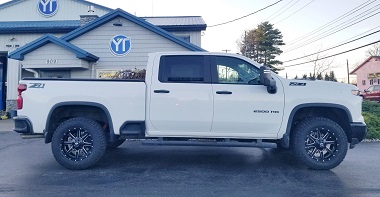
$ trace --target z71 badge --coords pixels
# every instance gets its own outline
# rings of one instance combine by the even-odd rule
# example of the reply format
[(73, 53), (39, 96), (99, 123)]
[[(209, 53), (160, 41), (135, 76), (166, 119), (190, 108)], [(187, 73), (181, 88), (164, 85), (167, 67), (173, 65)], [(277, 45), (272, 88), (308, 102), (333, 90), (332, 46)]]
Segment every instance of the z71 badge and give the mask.
[(30, 83), (30, 86), (27, 88), (34, 88), (41, 89), (45, 87), (45, 84), (43, 83)]
[(306, 86), (306, 83), (290, 82), (289, 86)]

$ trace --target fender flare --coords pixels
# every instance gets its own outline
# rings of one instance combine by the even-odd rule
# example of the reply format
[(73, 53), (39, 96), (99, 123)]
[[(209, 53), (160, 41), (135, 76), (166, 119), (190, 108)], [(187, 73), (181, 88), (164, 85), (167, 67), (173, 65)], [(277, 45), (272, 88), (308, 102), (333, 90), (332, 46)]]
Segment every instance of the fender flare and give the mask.
[(285, 147), (288, 148), (290, 143), (290, 134), (293, 120), (295, 115), (300, 109), (312, 107), (317, 107), (334, 108), (343, 110), (346, 113), (349, 120), (347, 121), (352, 122), (352, 116), (349, 109), (343, 105), (330, 103), (304, 103), (306, 104), (301, 104), (294, 107), (289, 116), (289, 119), (288, 119), (286, 131), (281, 140), (281, 144)]
[(68, 101), (66, 102), (61, 102), (54, 105), (50, 110), (47, 117), (45, 127), (44, 133), (45, 137), (45, 143), (50, 143), (53, 132), (49, 131), (49, 127), (52, 114), (58, 107), (74, 105), (88, 106), (100, 108), (105, 114), (109, 124), (110, 134), (109, 138), (112, 143), (115, 139), (115, 137), (113, 125), (111, 116), (108, 109), (103, 105), (98, 103), (93, 102), (77, 101)]

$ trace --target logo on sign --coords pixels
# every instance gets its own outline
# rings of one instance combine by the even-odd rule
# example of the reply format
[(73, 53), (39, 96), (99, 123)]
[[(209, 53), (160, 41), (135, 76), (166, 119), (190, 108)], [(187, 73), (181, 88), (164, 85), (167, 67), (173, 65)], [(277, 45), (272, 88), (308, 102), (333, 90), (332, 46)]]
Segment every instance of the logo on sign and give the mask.
[(114, 37), (110, 40), (110, 50), (114, 55), (119, 56), (124, 56), (128, 54), (130, 52), (131, 48), (131, 38), (128, 37), (123, 35), (118, 35)]
[(50, 17), (56, 14), (58, 10), (58, 0), (39, 0), (38, 3), (38, 9), (40, 13), (41, 14), (46, 17)]

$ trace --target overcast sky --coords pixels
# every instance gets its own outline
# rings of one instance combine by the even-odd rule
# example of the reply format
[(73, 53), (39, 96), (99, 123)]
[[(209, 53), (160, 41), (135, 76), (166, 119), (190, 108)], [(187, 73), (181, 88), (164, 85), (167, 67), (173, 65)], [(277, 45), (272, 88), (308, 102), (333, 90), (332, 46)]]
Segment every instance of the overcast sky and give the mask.
[[(277, 4), (263, 11), (232, 23), (215, 27), (210, 26), (232, 20), (254, 12), (278, 1), (279, 0), (220, 0), (216, 1), (204, 0), (193, 0), (189, 1), (181, 0), (88, 0), (90, 1), (111, 8), (119, 8), (138, 16), (202, 16), (208, 26), (202, 38), (202, 47), (208, 51), (219, 52), (223, 50), (229, 50), (234, 53), (239, 52), (236, 42), (243, 35), (245, 30), (253, 29), (260, 23), (267, 20), (282, 32), (284, 41), (287, 45), (281, 48), (285, 51), (278, 59), (283, 61), (304, 56), (314, 52), (328, 48), (367, 31), (372, 32), (380, 29), (380, 14), (377, 14), (380, 9), (380, 1), (374, 0), (284, 0)], [(290, 45), (288, 45), (309, 33), (352, 10), (365, 2), (373, 3), (351, 15), (313, 35), (309, 38), (319, 38), (318, 34), (328, 31), (323, 36), (334, 30), (340, 23), (356, 22), (352, 18), (360, 14), (363, 18), (370, 17), (364, 21), (343, 30), (337, 33), (308, 45), (301, 42)], [(350, 67), (361, 62), (365, 59), (366, 48), (332, 58), (335, 72), (342, 81), (346, 76), (346, 59), (349, 60)], [(380, 39), (380, 32), (366, 38), (323, 53), (331, 55), (364, 45), (376, 41)], [(287, 68), (280, 74), (284, 77), (286, 72), (289, 77), (299, 76), (312, 70), (312, 66), (308, 64)], [(285, 63), (284, 66), (307, 61), (309, 59), (301, 59), (301, 60)], [(0, 0), (0, 4), (6, 2), (5, 0)], [(299, 49), (290, 51), (294, 47)], [(342, 23), (341, 27), (345, 27)]]

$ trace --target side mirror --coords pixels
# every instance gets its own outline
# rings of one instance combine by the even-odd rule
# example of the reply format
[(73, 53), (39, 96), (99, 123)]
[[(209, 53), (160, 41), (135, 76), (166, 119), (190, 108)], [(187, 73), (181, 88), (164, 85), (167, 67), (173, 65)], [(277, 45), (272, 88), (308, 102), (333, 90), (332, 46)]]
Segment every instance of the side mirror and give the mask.
[(271, 74), (271, 70), (266, 66), (261, 66), (260, 69), (260, 80), (263, 85), (267, 87), (267, 89), (268, 93), (273, 94), (275, 94), (277, 91), (276, 81), (272, 78)]
[(370, 92), (370, 91), (366, 89), (366, 90), (363, 91), (367, 93), (369, 92)]

